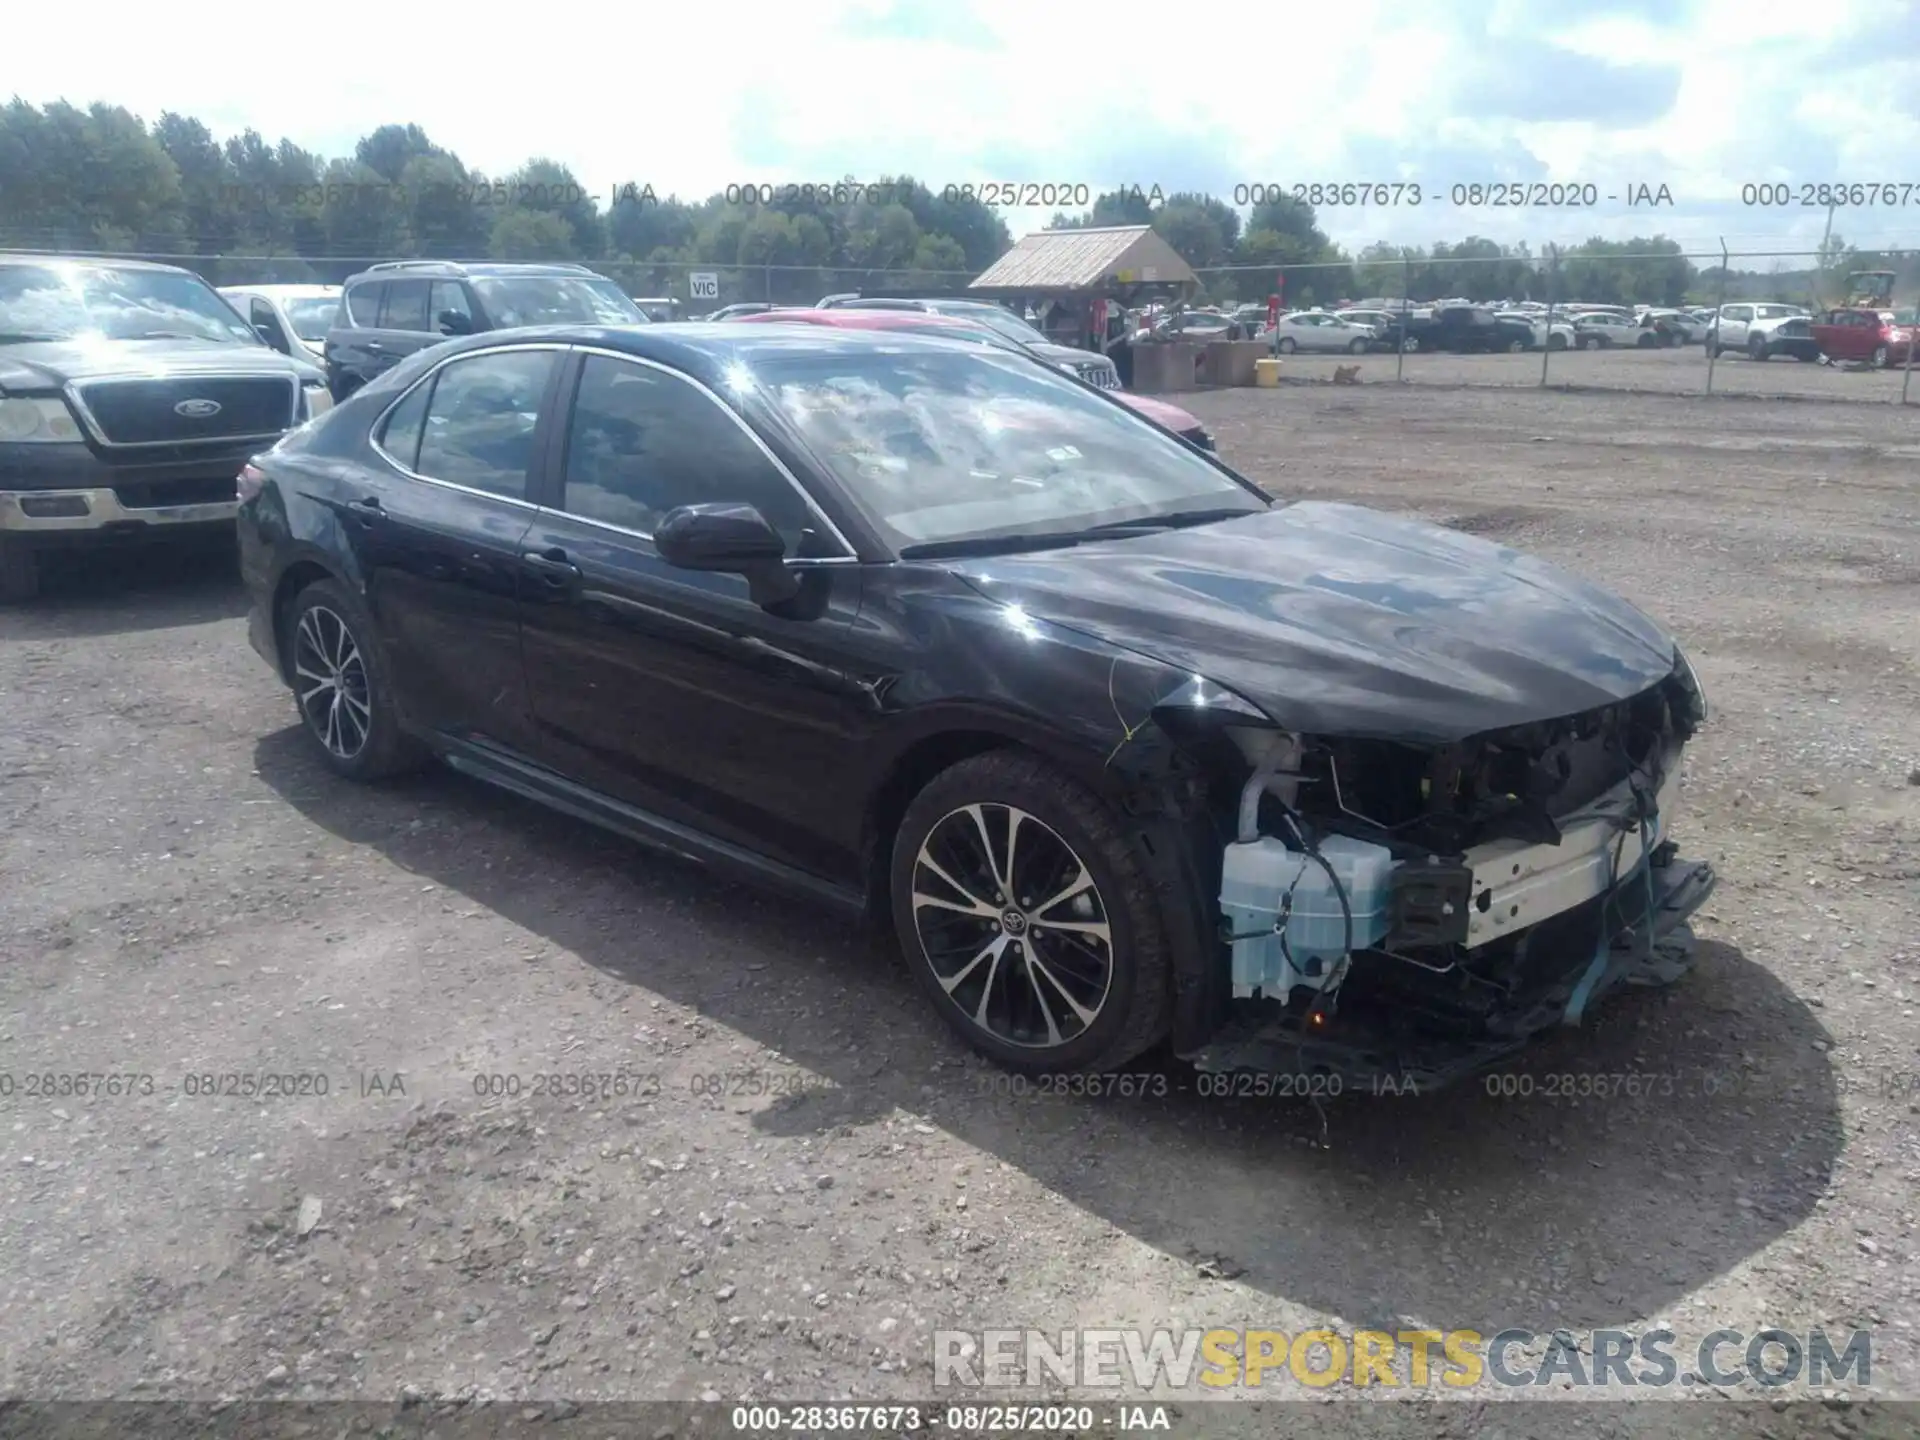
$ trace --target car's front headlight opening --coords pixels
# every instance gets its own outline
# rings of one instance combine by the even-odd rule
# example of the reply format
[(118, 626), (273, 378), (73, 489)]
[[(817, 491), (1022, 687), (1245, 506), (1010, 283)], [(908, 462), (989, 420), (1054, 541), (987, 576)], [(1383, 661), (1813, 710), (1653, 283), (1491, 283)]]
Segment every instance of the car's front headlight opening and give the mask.
[(0, 443), (82, 443), (83, 438), (73, 414), (64, 401), (57, 397), (13, 397), (0, 400)]

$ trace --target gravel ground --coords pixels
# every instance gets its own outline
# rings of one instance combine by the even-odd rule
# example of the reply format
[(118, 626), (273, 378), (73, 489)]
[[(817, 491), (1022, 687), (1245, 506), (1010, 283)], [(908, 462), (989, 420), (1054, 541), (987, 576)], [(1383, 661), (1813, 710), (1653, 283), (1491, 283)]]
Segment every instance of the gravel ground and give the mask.
[[(1702, 346), (1644, 351), (1620, 349), (1539, 353), (1477, 355), (1373, 353), (1359, 358), (1362, 384), (1399, 378), (1414, 385), (1539, 387), (1544, 370), (1547, 386), (1679, 395), (1701, 395), (1708, 389), (1708, 362)], [(1758, 398), (1816, 399), (1898, 404), (1905, 389), (1910, 404), (1920, 407), (1920, 374), (1910, 381), (1903, 369), (1855, 370), (1781, 358), (1756, 363), (1742, 354), (1729, 353), (1713, 364), (1712, 394)], [(1336, 367), (1357, 362), (1355, 357), (1299, 354), (1283, 358), (1282, 380), (1326, 381)], [(1743, 426), (1751, 422), (1744, 412), (1735, 412), (1740, 418), (1731, 422)]]
[[(1916, 1367), (1915, 1110), (1920, 877), (1920, 433), (1898, 408), (1368, 385), (1362, 384), (1188, 396), (1233, 460), (1276, 490), (1410, 510), (1544, 554), (1618, 588), (1678, 629), (1712, 697), (1714, 725), (1692, 745), (1679, 837), (1721, 870), (1694, 976), (1668, 992), (1630, 994), (1525, 1057), (1526, 1098), (1471, 1085), (1438, 1095), (1331, 1103), (1203, 1099), (1173, 1063), (1164, 1097), (1021, 1096), (950, 1041), (881, 943), (811, 911), (727, 884), (444, 772), (377, 790), (336, 783), (309, 756), (284, 693), (245, 645), (238, 589), (204, 560), (90, 564), (0, 626), (0, 1066), (14, 1092), (0, 1095), (0, 1396), (602, 1399), (928, 1397), (934, 1328), (1174, 1326), (1597, 1327), (1875, 1327), (1874, 1390), (1786, 1409), (1646, 1403), (1508, 1410), (1508, 1434), (1912, 1434)], [(1314, 1434), (1487, 1434), (1486, 1389), (1428, 1410), (1269, 1379), (1262, 1393), (1314, 1399)], [(52, 1072), (152, 1076), (153, 1093), (27, 1096), (26, 1076)], [(1544, 1099), (1549, 1076), (1573, 1073), (1664, 1075), (1614, 1099)], [(198, 1074), (309, 1076), (290, 1097), (199, 1094)], [(537, 1075), (629, 1074), (627, 1095), (529, 1095)], [(1260, 1427), (1185, 1396), (1211, 1434)], [(1670, 357), (1599, 356), (1566, 362), (1662, 367)]]

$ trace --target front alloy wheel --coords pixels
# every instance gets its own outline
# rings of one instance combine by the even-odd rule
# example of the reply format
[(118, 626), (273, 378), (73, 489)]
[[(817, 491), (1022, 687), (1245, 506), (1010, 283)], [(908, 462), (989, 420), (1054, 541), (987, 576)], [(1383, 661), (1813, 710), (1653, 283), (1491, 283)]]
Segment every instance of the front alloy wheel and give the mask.
[(1113, 985), (1113, 937), (1105, 903), (1085, 863), (1055, 832), (1022, 808), (999, 804), (969, 804), (942, 817), (922, 843), (915, 861), (912, 900), (918, 940), (943, 992), (978, 1025), (1008, 1045), (1058, 1047), (1095, 1023)]
[(910, 804), (896, 836), (891, 877), (895, 924), (909, 963), (945, 1020), (972, 1046), (1008, 1069), (1033, 1073), (1108, 1070), (1133, 1058), (1165, 1035), (1169, 1022), (1168, 951), (1155, 899), (1134, 844), (1103, 800), (1033, 756), (1001, 750), (963, 761), (938, 777)]

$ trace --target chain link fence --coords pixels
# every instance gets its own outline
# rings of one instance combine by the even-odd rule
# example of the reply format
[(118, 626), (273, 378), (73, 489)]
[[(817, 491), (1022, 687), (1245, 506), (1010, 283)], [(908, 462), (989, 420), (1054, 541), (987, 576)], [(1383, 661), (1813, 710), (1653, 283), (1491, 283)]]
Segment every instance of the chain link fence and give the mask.
[[(1359, 355), (1345, 334), (1321, 336), (1300, 329), (1282, 359), (1286, 379), (1331, 381), (1335, 369), (1361, 362), (1357, 380), (1472, 387), (1530, 387), (1913, 403), (1915, 302), (1920, 292), (1920, 251), (1873, 256), (1874, 271), (1819, 251), (1627, 252), (1569, 255), (1367, 255), (1355, 262), (1200, 269), (1198, 303), (1226, 306), (1281, 300), (1284, 310), (1364, 311), (1378, 338)], [(1428, 317), (1451, 304), (1470, 304), (1524, 320), (1530, 339), (1517, 327), (1449, 332)], [(1729, 305), (1718, 330), (1708, 320)], [(1651, 308), (1656, 318), (1643, 325), (1639, 312)], [(1623, 314), (1624, 325), (1595, 317)]]

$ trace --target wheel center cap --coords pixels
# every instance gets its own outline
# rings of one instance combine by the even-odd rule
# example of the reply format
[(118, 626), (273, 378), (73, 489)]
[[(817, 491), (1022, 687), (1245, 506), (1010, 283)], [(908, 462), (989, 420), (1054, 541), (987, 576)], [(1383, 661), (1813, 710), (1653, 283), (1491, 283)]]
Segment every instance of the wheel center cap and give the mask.
[(1019, 936), (1024, 934), (1028, 927), (1028, 919), (1020, 910), (1008, 909), (1002, 913), (1001, 921), (1005, 932), (1011, 936)]

